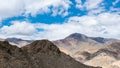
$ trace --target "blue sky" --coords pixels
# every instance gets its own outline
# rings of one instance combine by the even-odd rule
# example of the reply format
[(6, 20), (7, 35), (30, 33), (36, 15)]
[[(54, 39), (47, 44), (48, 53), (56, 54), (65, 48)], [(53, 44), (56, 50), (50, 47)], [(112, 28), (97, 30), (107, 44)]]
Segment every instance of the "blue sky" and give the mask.
[(115, 38), (120, 39), (120, 31), (119, 33), (120, 27), (120, 0), (43, 0), (35, 0), (37, 1), (29, 0), (10, 0), (12, 1), (4, 0), (0, 0), (1, 5), (0, 6), (0, 23), (1, 21), (0, 28), (0, 37), (2, 38), (15, 37), (25, 39), (44, 39), (55, 40), (64, 38), (70, 34), (75, 33), (81, 33), (89, 36), (98, 37), (98, 36), (102, 37), (111, 38)]

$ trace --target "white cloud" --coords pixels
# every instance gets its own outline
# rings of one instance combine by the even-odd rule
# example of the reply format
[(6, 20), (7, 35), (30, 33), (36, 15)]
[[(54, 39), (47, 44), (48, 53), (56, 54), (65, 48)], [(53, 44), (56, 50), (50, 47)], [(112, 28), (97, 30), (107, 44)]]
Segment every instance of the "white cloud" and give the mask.
[(119, 38), (120, 40), (120, 35), (119, 37), (120, 34), (119, 29), (120, 31), (120, 26), (119, 21), (120, 23), (120, 15), (113, 13), (104, 13), (100, 14), (96, 16), (88, 16), (90, 15), (86, 16), (78, 17), (74, 17), (70, 18), (70, 21), (73, 22), (79, 23), (83, 26), (79, 26), (83, 29), (82, 30), (78, 32), (85, 34), (89, 36), (98, 36), (112, 38)]
[(89, 15), (90, 13), (92, 15), (93, 14), (97, 14), (102, 12), (106, 10), (104, 8), (103, 4), (104, 6), (103, 0), (86, 0), (85, 3), (82, 3), (82, 0), (76, 0), (76, 4), (77, 2), (76, 7), (77, 8), (79, 8), (81, 10), (87, 10)]
[[(78, 30), (82, 28), (80, 26), (79, 28), (79, 23), (66, 23), (62, 24), (57, 24), (45, 25), (41, 25), (39, 26), (45, 30), (42, 32), (40, 32), (40, 35), (39, 34), (37, 35), (41, 36), (41, 38), (44, 38), (52, 40), (61, 39), (67, 36), (72, 33), (80, 31)], [(36, 38), (39, 39), (39, 37)]]
[(28, 23), (24, 21), (22, 22), (18, 21), (14, 21), (13, 20), (12, 25), (8, 26), (3, 26), (0, 30), (1, 31), (0, 34), (2, 37), (20, 37), (29, 36), (29, 37), (33, 35), (35, 33), (36, 33), (37, 30), (36, 29), (34, 25), (35, 24)]
[(68, 0), (34, 0), (36, 1), (32, 0), (9, 0), (11, 1), (7, 0), (0, 0), (0, 21), (7, 18), (16, 16), (20, 16), (24, 14), (26, 16), (30, 14), (33, 16), (36, 16), (38, 14), (50, 13), (51, 12), (53, 16), (59, 15), (64, 16), (68, 15), (68, 10), (70, 7), (71, 2)]
[(83, 9), (91, 10), (97, 8), (99, 8), (101, 3), (102, 3), (103, 0), (86, 0), (85, 3), (82, 3), (82, 0), (75, 0), (77, 4), (76, 5), (77, 8), (81, 9), (85, 8)]
[(105, 11), (104, 7), (100, 7), (89, 11), (88, 14), (89, 15), (96, 15), (104, 12)]
[(110, 26), (114, 25), (118, 25), (120, 20), (120, 15), (116, 13), (103, 13), (99, 15), (98, 14), (98, 19), (100, 23), (100, 24), (105, 25), (112, 25)]
[(86, 9), (91, 10), (97, 8), (99, 8), (101, 3), (102, 3), (103, 0), (87, 0), (84, 5), (85, 5)]
[[(61, 39), (69, 35), (69, 34), (77, 32), (78, 33), (82, 33), (89, 36), (96, 37), (96, 36), (100, 37), (115, 38), (119, 38), (120, 40), (120, 35), (119, 37), (120, 33), (119, 31), (120, 29), (120, 25), (119, 23), (120, 19), (120, 15), (112, 13), (104, 13), (100, 14), (96, 16), (80, 16), (82, 17), (77, 16), (69, 18), (69, 19), (66, 23), (62, 24), (58, 24), (46, 25), (45, 24), (43, 25), (42, 23), (40, 27), (44, 29), (46, 31), (40, 32), (41, 37), (42, 36), (41, 38), (45, 38), (53, 40), (60, 39)], [(39, 37), (38, 38), (39, 40)]]
[[(95, 15), (91, 16), (92, 15), (84, 16), (80, 16), (82, 17), (76, 16), (72, 17), (68, 19), (68, 21), (62, 24), (44, 24), (40, 23), (32, 24), (28, 22), (20, 22), (16, 21), (10, 26), (5, 26), (0, 29), (1, 33), (0, 31), (0, 36), (9, 37), (16, 37), (26, 39), (44, 39), (55, 40), (64, 38), (70, 34), (74, 33), (78, 32), (76, 33), (81, 33), (89, 36), (93, 36), (95, 37), (97, 36), (111, 38), (119, 38), (120, 40), (120, 31), (119, 33), (120, 27), (120, 23), (119, 25), (120, 19), (120, 15), (113, 13), (104, 13), (100, 14), (96, 16)], [(38, 31), (37, 29), (43, 29), (42, 31)]]
[(0, 18), (1, 20), (0, 21), (3, 19), (10, 17), (18, 16), (22, 14), (23, 12), (23, 6), (24, 8), (22, 0), (9, 0), (11, 1), (6, 0), (2, 1), (4, 0), (0, 0)]
[(52, 12), (53, 14), (53, 16), (59, 15), (63, 15), (64, 17), (64, 13), (68, 12), (68, 10), (70, 7), (71, 2), (68, 0), (35, 0), (37, 1), (30, 0), (26, 0), (24, 1), (25, 3), (25, 7), (26, 11), (25, 14), (29, 14), (33, 15), (47, 13)]
[[(7, 18), (11, 17), (24, 15), (26, 16), (30, 14), (33, 16), (36, 16), (38, 14), (53, 13), (50, 15), (54, 16), (59, 15), (63, 16), (63, 17), (68, 15), (69, 13), (68, 11), (71, 6), (72, 2), (71, 0), (34, 0), (36, 1), (32, 0), (10, 0), (12, 1), (4, 0), (0, 0), (0, 21)], [(77, 4), (76, 3), (76, 7), (80, 9), (81, 10), (86, 10), (88, 11), (88, 15), (91, 15), (100, 13), (105, 11), (104, 6), (105, 8), (103, 1), (104, 0), (86, 0), (85, 3), (82, 3), (82, 0), (75, 0)], [(119, 10), (114, 8), (111, 8), (111, 11), (118, 11), (119, 14)], [(116, 0), (116, 1), (112, 3), (115, 4), (119, 2), (119, 0)]]
[(83, 9), (83, 5), (81, 0), (75, 0), (76, 4), (76, 8)]
[[(89, 36), (96, 36), (116, 38), (120, 38), (120, 34), (119, 29), (120, 31), (120, 26), (119, 21), (120, 23), (120, 17), (119, 13), (113, 13), (115, 12), (110, 13), (106, 12), (107, 13), (103, 13), (105, 10), (103, 6), (101, 6), (103, 0), (86, 0), (85, 4), (84, 2), (83, 4), (81, 0), (76, 0), (77, 5), (75, 6), (81, 10), (86, 10), (88, 11), (88, 15), (82, 16), (78, 16), (70, 17), (67, 22), (65, 22), (62, 24), (53, 24), (47, 25), (49, 24), (35, 23), (33, 24), (29, 22), (23, 21), (22, 22), (18, 21), (13, 21), (11, 26), (4, 26), (1, 28), (0, 29), (0, 36), (5, 38), (8, 37), (16, 37), (26, 39), (47, 39), (52, 40), (61, 39), (69, 35), (69, 34), (77, 32), (77, 33), (81, 33), (85, 34)], [(36, 16), (37, 14), (52, 13), (52, 16), (54, 16), (58, 15), (65, 16), (69, 14), (68, 9), (69, 9), (71, 4), (70, 0), (35, 0), (37, 1), (29, 0), (10, 0), (12, 1), (4, 0), (5, 1), (0, 0), (0, 18), (1, 20), (7, 18), (24, 14), (26, 15), (31, 14), (32, 16)], [(119, 9), (111, 8), (111, 11), (115, 11), (119, 12)], [(114, 4), (115, 4), (119, 1), (117, 0), (116, 0)], [(93, 15), (96, 14), (98, 15)], [(43, 30), (38, 30), (41, 29)]]

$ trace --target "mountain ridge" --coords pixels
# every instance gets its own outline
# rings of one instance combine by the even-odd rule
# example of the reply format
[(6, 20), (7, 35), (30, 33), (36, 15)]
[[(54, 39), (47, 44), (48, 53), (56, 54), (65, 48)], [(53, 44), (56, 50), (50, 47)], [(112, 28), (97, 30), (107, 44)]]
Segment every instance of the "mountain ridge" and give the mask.
[[(112, 60), (113, 61), (116, 61), (118, 57), (119, 54), (116, 52), (120, 49), (119, 48), (117, 44), (116, 47), (112, 47), (115, 45), (113, 44), (118, 42), (120, 41), (116, 39), (97, 37), (89, 37), (83, 34), (75, 33), (73, 34), (72, 34), (65, 38), (60, 40), (53, 41), (53, 43), (59, 47), (61, 51), (69, 55), (76, 60), (82, 63), (93, 66), (100, 66), (104, 68), (111, 68), (116, 66), (112, 65)], [(108, 62), (111, 63), (111, 64), (107, 64)], [(104, 60), (101, 60), (102, 59)]]
[(56, 47), (58, 46), (56, 46), (51, 42), (47, 40), (39, 40), (35, 41), (32, 43), (25, 46), (21, 48), (16, 47), (18, 46), (13, 46), (6, 41), (0, 41), (0, 67), (3, 68), (99, 68), (101, 67), (97, 67), (87, 66), (76, 61), (69, 56), (61, 52), (60, 52), (59, 48)]
[[(85, 42), (89, 42), (89, 40), (96, 41), (94, 42), (98, 43), (105, 44), (103, 43), (108, 44), (110, 43), (111, 45), (111, 41), (113, 44), (116, 40), (117, 42), (117, 39), (108, 38), (98, 37), (89, 37), (86, 35), (79, 33), (74, 33), (72, 34), (71, 34), (68, 36), (63, 39), (65, 39), (73, 38), (74, 39), (78, 39), (80, 41)], [(33, 42), (35, 40), (26, 40), (18, 38), (12, 37), (14, 38), (10, 37), (12, 38), (8, 38), (4, 39), (0, 38), (0, 41), (8, 41), (9, 43), (13, 45), (17, 45), (18, 47), (22, 47)], [(60, 40), (64, 40), (62, 39), (60, 39)], [(56, 39), (55, 41), (57, 41)], [(54, 42), (54, 41), (53, 40), (53, 42)], [(107, 43), (107, 41), (108, 41), (108, 42)]]
[(98, 37), (89, 37), (86, 35), (79, 33), (74, 33), (72, 34), (65, 38), (65, 39), (70, 38), (78, 39), (80, 41), (88, 41), (88, 39), (91, 39), (95, 41), (100, 43), (104, 43), (108, 41), (113, 42), (111, 41), (116, 41), (117, 39), (108, 38)]
[[(51, 42), (55, 43), (51, 45), (57, 45), (57, 46), (60, 50), (61, 51), (67, 54), (68, 55), (69, 55), (76, 60), (82, 63), (92, 66), (100, 66), (100, 65), (96, 65), (94, 64), (100, 63), (107, 62), (105, 63), (110, 62), (115, 61), (113, 62), (117, 63), (119, 62), (115, 62), (119, 57), (118, 51), (119, 52), (120, 52), (119, 48), (120, 48), (118, 45), (120, 44), (115, 44), (113, 43), (120, 42), (119, 40), (115, 39), (108, 38), (96, 37), (89, 37), (83, 34), (78, 33), (74, 33), (70, 35), (63, 39), (58, 40), (54, 41)], [(36, 53), (39, 52), (39, 51), (44, 53), (46, 51), (46, 48), (51, 48), (49, 47), (43, 47), (45, 46), (41, 45), (42, 47), (42, 48), (38, 46), (35, 45), (38, 45), (42, 44), (46, 45), (48, 44), (38, 42), (40, 43), (34, 42), (32, 43), (33, 40), (30, 42), (28, 42), (30, 40), (24, 40), (15, 38), (8, 39), (10, 38), (7, 39), (9, 40), (5, 40), (11, 43), (10, 44), (12, 43), (10, 42), (14, 42), (16, 43), (17, 41), (17, 44), (13, 44), (16, 46), (16, 45), (20, 48), (21, 48), (27, 52), (24, 54), (31, 53), (27, 56), (30, 56), (30, 54), (35, 55), (32, 53)], [(21, 46), (21, 41), (24, 42), (22, 41), (29, 43), (24, 43), (28, 45), (25, 45)], [(54, 46), (52, 50), (57, 52), (58, 54), (59, 52), (59, 50), (54, 50)], [(47, 50), (49, 52), (46, 54), (51, 54), (51, 51), (49, 50)], [(106, 66), (107, 65), (102, 64), (101, 63), (101, 67), (103, 66), (103, 67), (104, 68), (104, 66)], [(107, 61), (105, 57), (108, 57), (109, 58)], [(104, 61), (101, 61), (100, 58), (104, 59)], [(32, 46), (30, 46), (29, 47), (30, 43), (32, 44)], [(107, 64), (108, 67), (111, 64)], [(38, 47), (39, 48), (34, 48), (34, 47)], [(42, 50), (39, 49), (44, 49)], [(110, 66), (113, 67), (115, 66)], [(58, 55), (59, 57), (59, 54)]]

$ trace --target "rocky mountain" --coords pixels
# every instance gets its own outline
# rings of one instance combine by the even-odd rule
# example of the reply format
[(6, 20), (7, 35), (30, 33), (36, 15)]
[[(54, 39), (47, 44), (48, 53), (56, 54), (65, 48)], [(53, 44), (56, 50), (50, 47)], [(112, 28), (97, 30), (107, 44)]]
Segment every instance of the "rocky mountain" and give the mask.
[(65, 38), (66, 39), (72, 38), (83, 42), (87, 42), (89, 39), (90, 38), (85, 35), (79, 33), (75, 33), (73, 34), (72, 34)]
[(83, 61), (81, 59), (85, 60), (83, 59), (86, 57), (81, 54), (84, 52), (89, 52), (87, 53), (91, 54), (97, 51), (102, 48), (105, 48), (109, 45), (117, 41), (116, 39), (109, 39), (98, 37), (89, 37), (85, 35), (77, 33), (73, 33), (75, 34), (72, 34), (64, 39), (59, 40), (55, 41), (52, 42), (59, 47), (61, 51), (66, 52), (64, 53), (68, 54), (74, 58), (79, 61)]
[(113, 39), (104, 38), (100, 37), (89, 37), (83, 34), (75, 33), (74, 33), (63, 39), (55, 41), (52, 42), (59, 47), (61, 51), (69, 55), (78, 61), (88, 65), (95, 66), (100, 66), (104, 68), (120, 68), (120, 67), (113, 65), (111, 65), (114, 60), (115, 62), (113, 62), (119, 64), (116, 61), (117, 59), (118, 61), (118, 58), (120, 54), (119, 55), (120, 51), (120, 48), (118, 44), (116, 43), (120, 41), (119, 40)]
[(51, 42), (47, 40), (38, 40), (36, 41), (35, 41), (32, 43), (23, 47), (19, 48), (17, 46), (13, 46), (6, 41), (0, 41), (0, 67), (3, 68), (98, 68), (100, 67), (96, 67), (88, 66), (76, 61), (68, 55), (67, 55), (59, 50), (60, 49), (56, 47), (58, 46), (56, 46)]
[(17, 38), (8, 38), (4, 40), (7, 41), (11, 44), (13, 45), (17, 45), (18, 47), (22, 47), (33, 42), (33, 40), (25, 40)]
[[(119, 43), (120, 41), (115, 39), (111, 39), (99, 37), (89, 37), (83, 34), (77, 33), (73, 33), (75, 34), (72, 34), (65, 38), (60, 40), (52, 41), (55, 45), (57, 45), (58, 48), (59, 46), (60, 51), (64, 52), (65, 54), (69, 55), (76, 60), (84, 64), (92, 66), (96, 66), (94, 67), (99, 66), (105, 68), (120, 68), (119, 64), (120, 62), (119, 60), (120, 56), (119, 58), (120, 54), (119, 55), (120, 51), (120, 47)], [(32, 40), (25, 40), (14, 38), (9, 38), (5, 40), (11, 43), (10, 44), (16, 45), (21, 48), (24, 49), (24, 47), (26, 47), (30, 49), (30, 50), (29, 50), (30, 53), (30, 51), (31, 50), (32, 50), (34, 50), (30, 48), (34, 48), (29, 46), (24, 46), (33, 42)], [(32, 52), (33, 52), (35, 51), (31, 51)], [(27, 50), (26, 48), (25, 50)]]
[[(78, 42), (84, 42), (84, 43), (88, 42), (93, 45), (100, 44), (101, 45), (102, 44), (103, 45), (110, 44), (116, 41), (115, 39), (108, 39), (100, 37), (88, 37), (85, 35), (79, 33), (76, 33), (72, 34), (64, 39), (62, 39), (66, 42), (65, 40), (73, 39), (74, 40), (78, 40)], [(6, 40), (7, 41), (11, 44), (13, 45), (17, 45), (18, 47), (22, 47), (33, 42), (35, 40), (25, 40), (18, 38), (11, 38), (1, 39), (0, 37), (1, 42), (2, 41)], [(58, 39), (57, 41), (59, 41)], [(62, 41), (61, 39), (60, 41)]]
[(101, 49), (100, 49), (96, 52), (86, 57), (88, 58), (86, 58), (87, 60), (85, 63), (85, 64), (95, 66), (100, 66), (104, 68), (120, 68), (120, 42), (115, 42), (117, 43), (114, 43), (105, 48)]
[(94, 42), (92, 41), (105, 45), (103, 44), (108, 44), (113, 43), (118, 40), (114, 39), (111, 39), (99, 37), (89, 37), (83, 34), (78, 33), (74, 33), (72, 34), (65, 38), (65, 39), (69, 39), (72, 38), (77, 40), (81, 42), (92, 42), (90, 41)]

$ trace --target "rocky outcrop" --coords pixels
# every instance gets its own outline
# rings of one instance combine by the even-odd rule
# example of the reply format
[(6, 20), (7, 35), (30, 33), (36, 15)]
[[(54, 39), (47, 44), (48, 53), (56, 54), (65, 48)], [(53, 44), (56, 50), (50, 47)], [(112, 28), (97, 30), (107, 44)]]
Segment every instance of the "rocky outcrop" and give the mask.
[(57, 48), (54, 44), (47, 40), (39, 40), (37, 41), (36, 41), (28, 45), (21, 48), (19, 48), (15, 46), (10, 45), (7, 41), (1, 42), (0, 43), (0, 67), (3, 68), (99, 68), (97, 67), (87, 66), (76, 61), (69, 56), (61, 52), (60, 52), (59, 48)]

